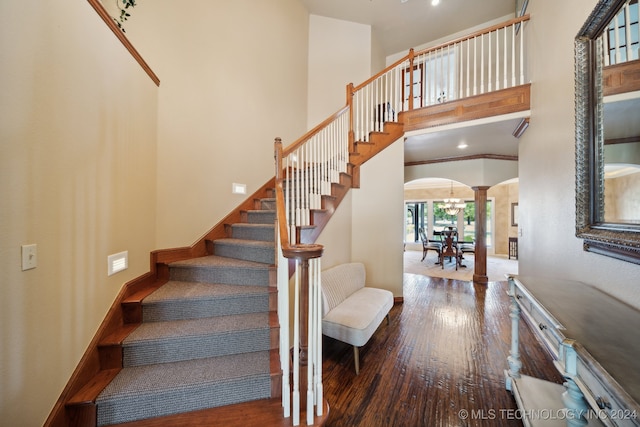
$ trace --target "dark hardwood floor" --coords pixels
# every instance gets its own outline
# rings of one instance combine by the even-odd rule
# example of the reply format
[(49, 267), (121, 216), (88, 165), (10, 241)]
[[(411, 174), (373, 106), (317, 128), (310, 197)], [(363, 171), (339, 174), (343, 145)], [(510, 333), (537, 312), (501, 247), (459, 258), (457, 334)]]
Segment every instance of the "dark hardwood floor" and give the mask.
[[(523, 426), (513, 396), (504, 387), (504, 372), (510, 347), (510, 322), (506, 282), (491, 282), (486, 285), (408, 274), (404, 276), (404, 302), (392, 307), (389, 326), (384, 321), (367, 345), (360, 349), (360, 375), (355, 376), (352, 349), (349, 345), (324, 337), (324, 359), (323, 367), (324, 395), (330, 406), (327, 427), (426, 426)], [(562, 379), (526, 323), (520, 322), (520, 348), (523, 364), (522, 373), (562, 383)]]

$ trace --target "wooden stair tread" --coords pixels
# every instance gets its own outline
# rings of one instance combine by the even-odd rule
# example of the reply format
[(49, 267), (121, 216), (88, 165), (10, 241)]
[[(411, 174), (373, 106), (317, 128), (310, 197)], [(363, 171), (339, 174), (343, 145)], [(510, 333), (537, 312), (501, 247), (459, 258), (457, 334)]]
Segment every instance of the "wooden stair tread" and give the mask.
[(103, 346), (120, 345), (128, 335), (136, 329), (140, 324), (124, 324), (122, 327), (116, 330), (100, 341), (99, 346)]
[(123, 299), (122, 304), (130, 304), (141, 303), (143, 299), (152, 293), (165, 283), (163, 282), (158, 282), (153, 285), (140, 290), (134, 293)]
[(115, 377), (122, 369), (113, 369), (101, 370), (88, 381), (66, 404), (67, 406), (74, 405), (80, 405), (93, 404), (100, 393)]

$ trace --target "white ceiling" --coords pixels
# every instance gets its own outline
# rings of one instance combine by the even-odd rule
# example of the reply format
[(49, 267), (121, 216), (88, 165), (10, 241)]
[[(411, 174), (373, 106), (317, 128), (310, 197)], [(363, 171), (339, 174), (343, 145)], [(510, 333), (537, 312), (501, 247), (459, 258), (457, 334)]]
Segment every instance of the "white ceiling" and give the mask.
[(375, 38), (381, 45), (385, 56), (406, 51), (412, 48), (485, 23), (516, 12), (516, 0), (441, 0), (437, 6), (431, 6), (431, 0), (301, 0), (311, 14), (370, 25)]
[[(376, 41), (381, 43), (385, 55), (400, 53), (410, 49), (451, 35), (515, 13), (516, 0), (442, 0), (438, 6), (431, 6), (431, 0), (301, 0), (311, 14), (370, 25)], [(405, 162), (412, 162), (435, 159), (484, 154), (518, 155), (517, 139), (511, 134), (521, 119), (508, 118), (502, 122), (472, 123), (471, 128), (468, 123), (450, 127), (438, 127), (422, 134), (413, 133), (407, 136), (405, 143)], [(465, 140), (468, 146), (465, 150), (459, 150), (457, 146), (460, 140)]]
[[(426, 130), (421, 133), (408, 133), (405, 142), (405, 163), (416, 162), (427, 160), (444, 159), (491, 154), (495, 155), (518, 156), (518, 140), (512, 133), (527, 114), (496, 117), (486, 120), (459, 123), (451, 126), (442, 126)], [(462, 143), (467, 145), (463, 148), (458, 147)]]

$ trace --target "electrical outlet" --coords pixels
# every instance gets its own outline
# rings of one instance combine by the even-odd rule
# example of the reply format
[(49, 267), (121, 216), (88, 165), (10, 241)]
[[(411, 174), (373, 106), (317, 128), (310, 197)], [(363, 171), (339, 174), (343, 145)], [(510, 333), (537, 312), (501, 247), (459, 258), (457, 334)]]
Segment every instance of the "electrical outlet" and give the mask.
[(37, 267), (37, 244), (30, 244), (28, 245), (22, 245), (22, 271), (33, 269)]

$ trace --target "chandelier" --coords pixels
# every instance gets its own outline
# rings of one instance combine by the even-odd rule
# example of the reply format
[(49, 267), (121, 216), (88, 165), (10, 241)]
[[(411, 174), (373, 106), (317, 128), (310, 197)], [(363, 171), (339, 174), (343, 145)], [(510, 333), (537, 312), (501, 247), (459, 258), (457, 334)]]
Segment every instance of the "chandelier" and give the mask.
[(453, 180), (451, 183), (450, 198), (444, 199), (444, 203), (439, 206), (449, 215), (455, 216), (463, 209), (465, 208), (466, 204), (458, 199), (453, 197)]

